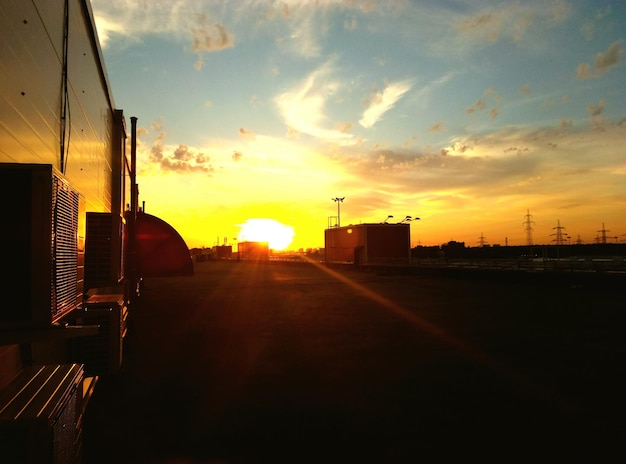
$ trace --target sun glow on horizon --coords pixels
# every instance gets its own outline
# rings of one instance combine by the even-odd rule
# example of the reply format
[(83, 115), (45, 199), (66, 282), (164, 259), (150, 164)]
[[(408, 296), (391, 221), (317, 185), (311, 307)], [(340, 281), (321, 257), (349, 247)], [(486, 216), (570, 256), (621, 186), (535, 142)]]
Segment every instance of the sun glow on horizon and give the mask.
[[(378, 222), (392, 214), (397, 220), (409, 214), (423, 218), (410, 224), (412, 245), (439, 246), (453, 240), (471, 246), (516, 246), (528, 244), (528, 224), (532, 224), (532, 243), (553, 244), (555, 227), (564, 227), (572, 242), (594, 243), (605, 228), (617, 242), (626, 242), (626, 223), (624, 190), (626, 131), (626, 36), (616, 32), (625, 28), (626, 2), (605, 2), (610, 8), (592, 0), (569, 2), (513, 2), (509, 9), (494, 0), (479, 2), (393, 2), (393, 7), (363, 8), (376, 2), (289, 2), (288, 18), (273, 1), (239, 2), (220, 0), (153, 0), (140, 7), (120, 8), (120, 2), (91, 0), (116, 106), (138, 118), (137, 178), (149, 212), (170, 222), (193, 249), (240, 239), (265, 242), (273, 249), (298, 251), (325, 247), (325, 231), (335, 220), (343, 225)], [(251, 55), (259, 65), (259, 72), (249, 72)], [(338, 195), (347, 199), (341, 205), (330, 200)], [(199, 18), (190, 11), (203, 11), (207, 18)]]
[(238, 235), (238, 241), (267, 242), (270, 249), (279, 251), (284, 250), (291, 244), (295, 236), (295, 232), (293, 227), (285, 225), (273, 219), (265, 218), (251, 218), (244, 223), (238, 225), (241, 229)]

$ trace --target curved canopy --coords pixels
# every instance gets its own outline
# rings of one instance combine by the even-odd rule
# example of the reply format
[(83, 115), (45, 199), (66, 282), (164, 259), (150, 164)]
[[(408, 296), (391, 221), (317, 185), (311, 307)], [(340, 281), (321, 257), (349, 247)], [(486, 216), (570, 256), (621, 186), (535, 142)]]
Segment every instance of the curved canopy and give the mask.
[(138, 274), (143, 277), (156, 277), (189, 276), (194, 274), (193, 264), (189, 250), (183, 239), (175, 229), (167, 223), (159, 218), (139, 211), (136, 218), (135, 231), (136, 262)]

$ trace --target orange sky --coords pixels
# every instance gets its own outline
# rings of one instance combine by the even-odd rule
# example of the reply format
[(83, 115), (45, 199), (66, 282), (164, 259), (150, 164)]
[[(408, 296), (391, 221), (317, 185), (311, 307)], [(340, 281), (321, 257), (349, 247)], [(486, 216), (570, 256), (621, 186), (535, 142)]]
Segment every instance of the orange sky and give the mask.
[(558, 223), (573, 242), (593, 243), (604, 228), (609, 241), (626, 241), (626, 68), (624, 64), (626, 3), (584, 1), (465, 2), (462, 8), (452, 2), (345, 1), (205, 0), (154, 0), (150, 2), (91, 0), (116, 106), (138, 119), (138, 182), (146, 210), (175, 226), (190, 247), (208, 247), (240, 238), (241, 226), (254, 218), (269, 218), (294, 229), (293, 249), (323, 247), (324, 230), (338, 210), (333, 198), (346, 197), (341, 206), (341, 225), (383, 221), (390, 214), (396, 222), (408, 215), (422, 219), (411, 223), (412, 245), (440, 245), (454, 239), (476, 247), (483, 236), (487, 244), (526, 244), (526, 215), (529, 210), (534, 243), (552, 244)]

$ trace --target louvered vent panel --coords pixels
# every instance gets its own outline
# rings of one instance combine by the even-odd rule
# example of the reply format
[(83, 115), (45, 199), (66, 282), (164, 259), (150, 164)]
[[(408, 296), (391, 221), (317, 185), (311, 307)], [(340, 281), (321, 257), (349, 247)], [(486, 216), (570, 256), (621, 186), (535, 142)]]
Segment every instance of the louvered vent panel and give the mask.
[(111, 213), (95, 213), (91, 212), (87, 214), (87, 227), (85, 257), (85, 286), (87, 289), (102, 286), (112, 285), (112, 259), (113, 255), (112, 224), (113, 218)]
[(60, 315), (73, 308), (77, 299), (77, 280), (78, 252), (77, 239), (79, 204), (79, 195), (68, 184), (54, 175), (53, 182), (53, 235), (52, 245), (53, 267), (52, 298), (52, 316)]

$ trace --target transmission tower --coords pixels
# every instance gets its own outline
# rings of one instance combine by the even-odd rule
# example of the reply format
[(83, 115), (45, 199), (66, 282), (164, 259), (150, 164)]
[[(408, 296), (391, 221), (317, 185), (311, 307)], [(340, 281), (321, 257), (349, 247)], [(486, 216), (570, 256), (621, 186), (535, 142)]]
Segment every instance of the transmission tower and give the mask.
[(557, 226), (552, 229), (557, 231), (553, 234), (550, 235), (557, 237), (553, 240), (557, 245), (561, 245), (566, 243), (566, 239), (564, 238), (563, 231), (565, 227), (560, 225), (560, 220), (557, 221)]
[(525, 220), (522, 225), (525, 225), (526, 239), (528, 247), (533, 245), (533, 239), (532, 235), (533, 229), (532, 225), (536, 223), (531, 219), (532, 215), (529, 214), (529, 210), (527, 210), (527, 214), (525, 216)]
[(486, 239), (483, 234), (482, 231), (478, 242), (480, 247), (484, 247), (487, 244)]
[(611, 231), (606, 229), (605, 230), (605, 225), (603, 221), (602, 225), (602, 229), (596, 232), (602, 233), (601, 234), (601, 236), (599, 238), (599, 243), (606, 244), (607, 242), (607, 237), (606, 233)]

